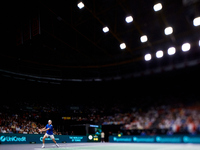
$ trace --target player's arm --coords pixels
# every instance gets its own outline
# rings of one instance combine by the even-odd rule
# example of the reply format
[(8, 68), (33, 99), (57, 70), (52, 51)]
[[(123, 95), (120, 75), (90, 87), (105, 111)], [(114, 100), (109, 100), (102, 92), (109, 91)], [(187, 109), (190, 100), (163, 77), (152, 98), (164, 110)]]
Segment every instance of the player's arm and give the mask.
[(41, 129), (39, 129), (39, 132), (44, 132), (50, 129), (48, 128), (46, 129), (45, 127)]

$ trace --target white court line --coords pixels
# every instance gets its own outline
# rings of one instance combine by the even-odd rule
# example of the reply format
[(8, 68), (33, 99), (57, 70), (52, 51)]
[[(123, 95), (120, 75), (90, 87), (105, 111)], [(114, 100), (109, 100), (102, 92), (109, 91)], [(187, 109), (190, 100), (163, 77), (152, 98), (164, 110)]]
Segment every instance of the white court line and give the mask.
[(187, 144), (189, 145), (175, 145), (171, 146), (173, 145), (168, 146), (170, 145), (165, 145), (166, 147), (155, 149), (158, 150), (186, 150), (191, 149), (189, 150), (194, 150), (198, 148), (198, 150), (199, 150), (199, 145)]
[[(133, 147), (134, 149), (135, 145), (137, 148), (144, 148), (156, 150), (200, 150), (200, 145), (190, 144), (182, 144), (178, 145), (174, 144), (175, 145), (165, 144), (144, 144), (130, 143), (132, 144), (126, 143), (115, 143), (97, 144), (92, 144), (94, 143), (89, 144), (85, 144), (67, 143), (62, 143), (64, 144), (59, 144), (61, 149), (64, 150), (94, 150), (93, 146), (94, 147), (100, 147), (104, 146), (108, 147), (117, 146), (122, 147), (127, 146), (127, 148)], [(57, 147), (54, 145), (50, 144), (45, 148), (48, 150), (54, 149)], [(36, 148), (33, 150), (42, 150), (42, 148)], [(59, 150), (59, 148), (57, 149)]]

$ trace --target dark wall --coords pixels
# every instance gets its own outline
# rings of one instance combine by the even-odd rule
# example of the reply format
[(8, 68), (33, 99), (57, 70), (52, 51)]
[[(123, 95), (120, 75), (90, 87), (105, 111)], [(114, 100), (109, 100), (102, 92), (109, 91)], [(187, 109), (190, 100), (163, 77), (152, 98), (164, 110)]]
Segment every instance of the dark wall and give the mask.
[(197, 94), (199, 90), (198, 88), (200, 81), (200, 75), (199, 66), (191, 68), (169, 72), (147, 76), (140, 77), (127, 80), (114, 81), (106, 82), (107, 81), (99, 82), (65, 82), (60, 85), (48, 84), (25, 81), (0, 76), (1, 95), (5, 97), (3, 99), (15, 100), (34, 101), (38, 101), (43, 102), (47, 101), (53, 102), (57, 102), (77, 104), (84, 104), (88, 102), (88, 104), (101, 102), (104, 103), (112, 102), (114, 101), (119, 102), (121, 101), (126, 102), (131, 100), (134, 101), (134, 98), (148, 97), (152, 97), (159, 99), (159, 95), (168, 96), (176, 96), (182, 94)]

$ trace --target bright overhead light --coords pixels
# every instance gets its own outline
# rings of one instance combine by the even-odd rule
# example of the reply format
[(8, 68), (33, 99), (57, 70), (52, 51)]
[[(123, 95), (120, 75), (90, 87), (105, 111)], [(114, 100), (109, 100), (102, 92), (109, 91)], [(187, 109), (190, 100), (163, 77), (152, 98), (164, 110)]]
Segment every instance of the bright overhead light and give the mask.
[(173, 33), (173, 28), (171, 27), (167, 27), (166, 29), (165, 27), (164, 33), (165, 31), (165, 35), (169, 35)]
[(200, 39), (199, 41), (199, 48), (200, 46)]
[(109, 29), (108, 27), (104, 27), (103, 30), (104, 33), (106, 33), (110, 30)]
[(185, 52), (189, 51), (191, 47), (192, 46), (188, 43), (186, 43), (182, 45), (182, 51)]
[(140, 39), (142, 43), (149, 41), (148, 40), (147, 36), (145, 35), (143, 35), (143, 37), (142, 35)]
[(168, 50), (168, 55), (174, 55), (176, 52), (176, 48), (174, 47), (170, 47)]
[(126, 48), (126, 44), (125, 43), (121, 43), (123, 44), (120, 44), (120, 47), (122, 50)]
[(164, 54), (162, 50), (160, 50), (156, 52), (156, 57), (158, 58), (162, 58)]
[(200, 24), (200, 17), (198, 17), (193, 20), (193, 25), (195, 26), (199, 26)]
[(156, 12), (161, 10), (162, 8), (162, 4), (160, 3), (156, 3), (158, 4), (155, 4), (153, 8), (155, 10), (153, 11), (157, 11)]
[(80, 8), (78, 9), (82, 9), (84, 7), (84, 3), (83, 2), (79, 2), (77, 6)]
[(151, 54), (146, 54), (144, 57), (145, 61), (150, 61), (152, 57)]
[(129, 23), (133, 22), (133, 17), (131, 16), (127, 16), (129, 17), (125, 17), (127, 18), (125, 19), (127, 23)]

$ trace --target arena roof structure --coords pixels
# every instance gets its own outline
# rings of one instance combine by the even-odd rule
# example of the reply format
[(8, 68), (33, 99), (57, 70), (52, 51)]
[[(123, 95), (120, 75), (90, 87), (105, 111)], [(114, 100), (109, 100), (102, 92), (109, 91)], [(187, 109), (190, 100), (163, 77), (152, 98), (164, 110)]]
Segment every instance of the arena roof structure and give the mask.
[(4, 76), (11, 77), (15, 77), (27, 80), (36, 80), (40, 79), (44, 82), (55, 81), (92, 81), (117, 80), (125, 78), (131, 78), (154, 73), (158, 73), (191, 66), (199, 65), (200, 61), (200, 0), (116, 0), (82, 0), (55, 1), (39, 0), (35, 1), (16, 2), (5, 5), (7, 8), (4, 14), (5, 28), (6, 33), (4, 37), (5, 41), (4, 44), (5, 50), (0, 53), (1, 60), (0, 71)]

